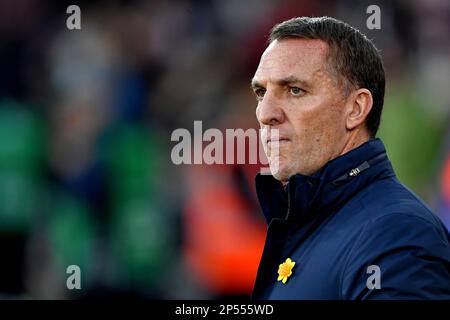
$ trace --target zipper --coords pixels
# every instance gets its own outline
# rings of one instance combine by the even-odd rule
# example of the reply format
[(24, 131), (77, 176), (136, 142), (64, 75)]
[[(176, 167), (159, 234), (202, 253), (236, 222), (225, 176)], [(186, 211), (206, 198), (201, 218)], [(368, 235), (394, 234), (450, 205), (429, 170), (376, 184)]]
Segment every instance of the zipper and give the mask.
[(368, 169), (372, 166), (379, 162), (383, 158), (387, 157), (386, 153), (383, 153), (369, 160), (364, 162), (358, 166), (352, 169), (348, 172), (339, 177), (333, 181), (332, 182), (333, 185), (337, 186), (342, 183), (348, 180), (357, 176), (362, 172)]
[(287, 220), (289, 218), (291, 210), (291, 200), (292, 196), (291, 195), (292, 190), (294, 190), (295, 186), (295, 179), (291, 179), (288, 184), (287, 187), (287, 202), (288, 202), (287, 206), (287, 210), (285, 219)]

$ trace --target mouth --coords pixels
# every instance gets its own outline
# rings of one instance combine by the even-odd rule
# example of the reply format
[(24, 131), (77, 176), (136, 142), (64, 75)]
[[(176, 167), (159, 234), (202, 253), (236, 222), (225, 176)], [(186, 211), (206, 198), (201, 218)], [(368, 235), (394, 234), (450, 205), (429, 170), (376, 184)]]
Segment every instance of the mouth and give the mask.
[(290, 142), (290, 139), (282, 137), (281, 137), (277, 139), (267, 139), (267, 144), (272, 143), (278, 142), (279, 143), (283, 143)]

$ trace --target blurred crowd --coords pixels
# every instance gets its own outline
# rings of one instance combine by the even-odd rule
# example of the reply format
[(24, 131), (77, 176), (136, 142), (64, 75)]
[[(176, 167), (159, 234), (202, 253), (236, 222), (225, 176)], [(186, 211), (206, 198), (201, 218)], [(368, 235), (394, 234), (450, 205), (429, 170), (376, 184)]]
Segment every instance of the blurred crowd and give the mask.
[[(256, 128), (255, 103), (249, 84), (265, 46), (268, 33), (274, 24), (295, 16), (332, 16), (352, 24), (372, 39), (381, 51), (387, 75), (387, 89), (382, 124), (379, 135), (385, 143), (397, 174), (404, 183), (425, 199), (450, 229), (450, 54), (450, 4), (447, 0), (375, 1), (381, 9), (381, 30), (368, 30), (366, 9), (373, 1), (240, 0), (120, 1), (73, 1), (81, 8), (81, 30), (67, 30), (66, 25), (68, 3), (32, 0), (1, 0), (0, 8), (0, 298), (48, 299), (131, 298), (181, 299), (247, 298), (251, 291), (264, 241), (266, 227), (256, 199), (253, 180), (261, 165), (174, 165), (171, 160), (171, 132), (178, 128), (192, 129), (194, 120), (203, 120), (203, 128)], [(68, 265), (77, 265), (81, 268), (82, 290), (67, 290)]]

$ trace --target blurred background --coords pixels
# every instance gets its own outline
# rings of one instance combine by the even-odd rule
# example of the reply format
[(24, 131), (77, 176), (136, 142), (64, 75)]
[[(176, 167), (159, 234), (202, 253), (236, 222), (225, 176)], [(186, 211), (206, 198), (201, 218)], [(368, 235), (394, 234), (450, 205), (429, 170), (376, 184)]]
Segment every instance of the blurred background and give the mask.
[[(249, 298), (264, 242), (266, 227), (256, 199), (253, 180), (261, 165), (174, 165), (171, 161), (171, 132), (179, 127), (193, 131), (193, 120), (203, 120), (203, 128), (258, 128), (255, 116), (255, 104), (249, 85), (270, 30), (274, 24), (295, 16), (331, 16), (352, 24), (372, 39), (381, 51), (387, 74), (387, 89), (382, 124), (379, 135), (384, 141), (399, 178), (427, 202), (450, 228), (450, 2), (446, 0), (380, 1), (233, 0), (137, 1), (84, 1), (0, 0), (0, 298), (39, 299), (141, 298), (178, 299)], [(67, 6), (76, 3), (81, 9), (81, 30), (66, 29)], [(381, 8), (381, 30), (368, 30), (366, 8), (373, 3)], [(81, 267), (81, 290), (68, 290), (66, 269), (70, 264)]]

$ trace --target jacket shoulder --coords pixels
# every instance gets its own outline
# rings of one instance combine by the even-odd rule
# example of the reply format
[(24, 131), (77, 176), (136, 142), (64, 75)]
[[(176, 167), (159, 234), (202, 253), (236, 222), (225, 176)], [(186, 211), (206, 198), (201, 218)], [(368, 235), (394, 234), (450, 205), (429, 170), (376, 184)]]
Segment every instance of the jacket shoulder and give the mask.
[(367, 188), (362, 192), (358, 199), (364, 211), (368, 218), (366, 221), (375, 221), (380, 219), (394, 223), (400, 223), (406, 219), (411, 223), (421, 223), (426, 222), (431, 224), (440, 230), (443, 226), (440, 220), (433, 212), (429, 206), (417, 195), (411, 190), (400, 182), (395, 177), (378, 181)]
[[(450, 235), (438, 218), (415, 194), (396, 180), (382, 182), (367, 189), (360, 197), (366, 217), (345, 264), (345, 269), (341, 283), (342, 297), (349, 299), (395, 299), (450, 298)], [(366, 285), (368, 275), (367, 268), (374, 265), (378, 266), (381, 271), (381, 290), (369, 290)]]

